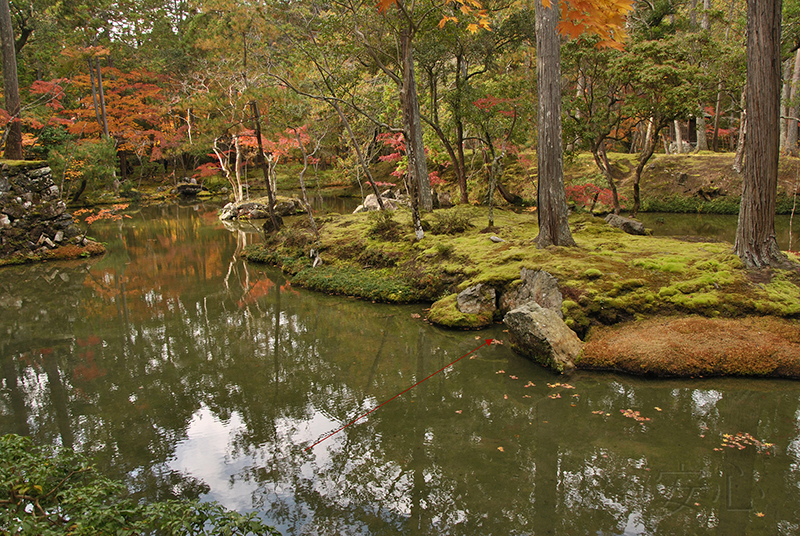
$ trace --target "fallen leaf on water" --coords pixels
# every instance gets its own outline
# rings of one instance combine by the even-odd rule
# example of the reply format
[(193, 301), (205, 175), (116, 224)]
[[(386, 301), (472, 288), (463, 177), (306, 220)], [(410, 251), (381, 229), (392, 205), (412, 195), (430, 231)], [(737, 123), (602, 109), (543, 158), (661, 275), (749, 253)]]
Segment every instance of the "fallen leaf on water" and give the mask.
[(463, 410), (456, 410), (455, 413), (460, 414), (461, 414)]
[(525, 388), (530, 387), (534, 387), (535, 385), (532, 381), (528, 381), (528, 383), (524, 386)]
[(411, 316), (412, 318), (417, 319), (421, 318), (421, 315), (416, 313), (412, 313)]
[(663, 410), (659, 407), (654, 407), (655, 410), (660, 412)]
[(765, 517), (765, 514), (762, 512), (757, 512), (754, 514), (758, 517)]
[(496, 374), (504, 374), (505, 372), (505, 371), (501, 369), (501, 370), (496, 371), (495, 375)]
[(555, 393), (547, 396), (552, 399), (556, 399), (561, 398), (561, 397), (560, 393)]
[(598, 410), (596, 411), (592, 411), (592, 414), (599, 415), (603, 415), (604, 413), (604, 411), (602, 410)]
[(509, 377), (514, 380), (517, 380), (518, 378), (518, 377), (514, 375), (510, 375)]
[(481, 338), (480, 336), (475, 336), (474, 339), (477, 340)]
[(523, 395), (522, 398), (531, 398), (531, 396), (529, 395)]
[(506, 394), (504, 394), (504, 399), (506, 400), (508, 399), (508, 395)]
[(504, 452), (504, 448), (501, 446), (496, 448), (498, 449), (497, 450), (501, 451), (499, 452)]
[(578, 398), (581, 396), (578, 394), (572, 394), (574, 395), (570, 395), (574, 398)]

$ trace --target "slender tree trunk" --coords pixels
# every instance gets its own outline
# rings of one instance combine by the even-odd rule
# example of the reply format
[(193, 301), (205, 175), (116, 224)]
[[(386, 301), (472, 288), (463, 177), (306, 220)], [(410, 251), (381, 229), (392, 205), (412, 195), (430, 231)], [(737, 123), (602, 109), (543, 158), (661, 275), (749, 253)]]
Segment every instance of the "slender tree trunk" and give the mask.
[(416, 188), (420, 207), (424, 211), (432, 211), (432, 196), (428, 173), (422, 132), (420, 112), (415, 77), (412, 43), (412, 29), (407, 26), (401, 33), (401, 47), (403, 74), (401, 96), (408, 163), (408, 169), (412, 180), (418, 184)]
[(369, 168), (369, 166), (363, 155), (357, 140), (356, 139), (349, 122), (338, 103), (334, 100), (325, 100), (334, 108), (345, 127), (356, 154), (358, 162), (362, 168), (373, 191), (376, 196), (379, 206), (382, 211), (385, 209), (380, 193), (375, 183)]
[(739, 135), (737, 139), (736, 151), (733, 165), (733, 169), (738, 173), (742, 172), (743, 163), (745, 156), (745, 144), (747, 136), (747, 111), (745, 107), (745, 93), (743, 90), (742, 97), (742, 110), (740, 116), (740, 122)]
[(264, 178), (267, 183), (267, 191), (268, 195), (270, 220), (276, 233), (280, 228), (280, 223), (277, 216), (274, 211), (275, 200), (269, 182), (269, 172), (263, 149), (261, 135), (260, 112), (256, 101), (251, 101), (250, 105), (255, 126), (258, 149), (258, 160), (260, 161)]
[(13, 29), (8, 0), (0, 0), (0, 41), (2, 41), (2, 58), (5, 105), (6, 110), (11, 117), (11, 122), (6, 126), (7, 130), (4, 155), (5, 159), (18, 160), (23, 158), (21, 127), (20, 122), (20, 102), (17, 71), (17, 65)]
[(787, 119), (788, 109), (788, 103), (790, 99), (791, 85), (791, 75), (792, 63), (791, 59), (787, 59), (784, 63), (783, 70), (783, 82), (780, 101), (780, 119), (779, 123), (780, 127), (780, 138), (779, 147), (784, 151), (788, 152), (788, 148), (786, 142), (788, 117)]
[(800, 98), (800, 49), (795, 53), (794, 65), (794, 69), (791, 80), (791, 88), (789, 94), (789, 104), (787, 112), (788, 117), (786, 123), (786, 146), (787, 152), (793, 156), (798, 156), (798, 121), (797, 119), (800, 108), (798, 101)]
[(104, 135), (107, 139), (110, 135), (109, 130), (104, 95), (104, 91), (99, 58), (96, 61), (96, 77), (98, 89), (98, 95), (100, 106), (101, 125), (103, 129)]
[(535, 240), (540, 249), (551, 245), (562, 246), (576, 246), (570, 231), (568, 221), (568, 209), (563, 179), (563, 156), (562, 139), (560, 41), (557, 27), (559, 18), (559, 4), (557, 0), (552, 0), (549, 8), (544, 7), (541, 0), (536, 0), (535, 8), (536, 30), (538, 110), (537, 121), (537, 142), (538, 182), (537, 195), (539, 234)]
[(780, 58), (781, 0), (748, 0), (747, 33), (747, 103), (749, 130), (758, 134), (749, 137), (745, 146), (746, 156), (742, 195), (734, 250), (748, 268), (759, 268), (769, 266), (786, 266), (790, 263), (777, 245), (774, 223), (777, 188), (779, 149), (778, 123), (781, 67)]
[(308, 167), (308, 156), (297, 129), (293, 128), (298, 145), (302, 152), (303, 158), (303, 168), (299, 174), (299, 180), (303, 197), (303, 199), (315, 237), (319, 240), (319, 233), (313, 216), (313, 212), (307, 196), (304, 181), (304, 175)]
[(683, 141), (681, 125), (679, 120), (675, 120), (674, 123), (675, 136), (676, 146), (676, 154), (683, 154)]
[(620, 214), (621, 208), (619, 201), (618, 193), (612, 173), (612, 169), (605, 150), (605, 140), (602, 139), (598, 141), (596, 140), (592, 145), (592, 153), (596, 164), (603, 174), (607, 182), (612, 193), (612, 199), (614, 211), (614, 214)]
[[(653, 155), (658, 144), (659, 133), (666, 125), (662, 123), (655, 126), (652, 130), (652, 135), (647, 137), (646, 145), (639, 157), (639, 161), (635, 170), (633, 189), (634, 202), (631, 212), (631, 217), (635, 218), (641, 206), (640, 185), (643, 171), (647, 163)], [(653, 125), (654, 121), (652, 119), (650, 125)]]

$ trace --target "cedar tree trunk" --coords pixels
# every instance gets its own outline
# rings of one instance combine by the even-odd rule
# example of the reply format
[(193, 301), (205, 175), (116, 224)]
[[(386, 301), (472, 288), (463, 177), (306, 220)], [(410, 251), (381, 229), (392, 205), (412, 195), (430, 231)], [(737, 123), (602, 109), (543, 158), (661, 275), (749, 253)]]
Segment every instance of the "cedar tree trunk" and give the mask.
[(535, 240), (540, 249), (551, 245), (562, 246), (576, 246), (568, 225), (568, 210), (563, 179), (563, 166), (561, 104), (560, 40), (557, 27), (559, 16), (558, 0), (551, 0), (551, 8), (545, 8), (542, 4), (542, 0), (536, 0), (535, 12), (536, 26), (538, 113), (537, 134), (538, 184), (537, 193), (539, 234)]
[(7, 125), (8, 133), (6, 140), (4, 158), (14, 160), (19, 160), (23, 159), (21, 127), (19, 119), (20, 111), (20, 102), (17, 71), (16, 55), (10, 9), (8, 0), (0, 0), (0, 41), (2, 41), (2, 60), (5, 104), (6, 110), (11, 117), (11, 122)]
[(747, 136), (745, 147), (746, 156), (744, 164), (743, 187), (734, 251), (747, 267), (784, 266), (789, 262), (777, 245), (774, 228), (779, 152), (779, 101), (781, 77), (780, 46), (781, 20), (781, 0), (748, 0), (747, 33), (747, 130), (755, 135)]

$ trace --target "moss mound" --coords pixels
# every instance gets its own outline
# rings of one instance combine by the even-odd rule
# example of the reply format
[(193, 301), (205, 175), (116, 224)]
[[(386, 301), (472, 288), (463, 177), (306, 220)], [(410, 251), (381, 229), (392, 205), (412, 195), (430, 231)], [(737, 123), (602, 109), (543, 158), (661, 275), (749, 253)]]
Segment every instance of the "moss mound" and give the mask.
[(712, 319), (700, 317), (654, 319), (595, 330), (587, 343), (579, 367), (586, 369), (606, 369), (661, 376), (716, 376), (725, 375), (800, 378), (800, 321), (763, 317), (752, 317), (740, 319)]

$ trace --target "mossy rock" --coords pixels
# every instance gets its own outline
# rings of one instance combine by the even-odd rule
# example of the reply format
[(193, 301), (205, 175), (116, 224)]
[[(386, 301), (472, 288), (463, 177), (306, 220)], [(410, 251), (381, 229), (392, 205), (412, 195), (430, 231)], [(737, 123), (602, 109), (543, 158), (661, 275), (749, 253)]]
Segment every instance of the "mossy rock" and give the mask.
[(427, 316), (428, 320), (433, 323), (442, 326), (451, 328), (474, 329), (479, 329), (492, 324), (493, 320), (493, 315), (489, 314), (466, 314), (458, 310), (457, 305), (457, 294), (452, 294), (439, 300), (432, 305)]

